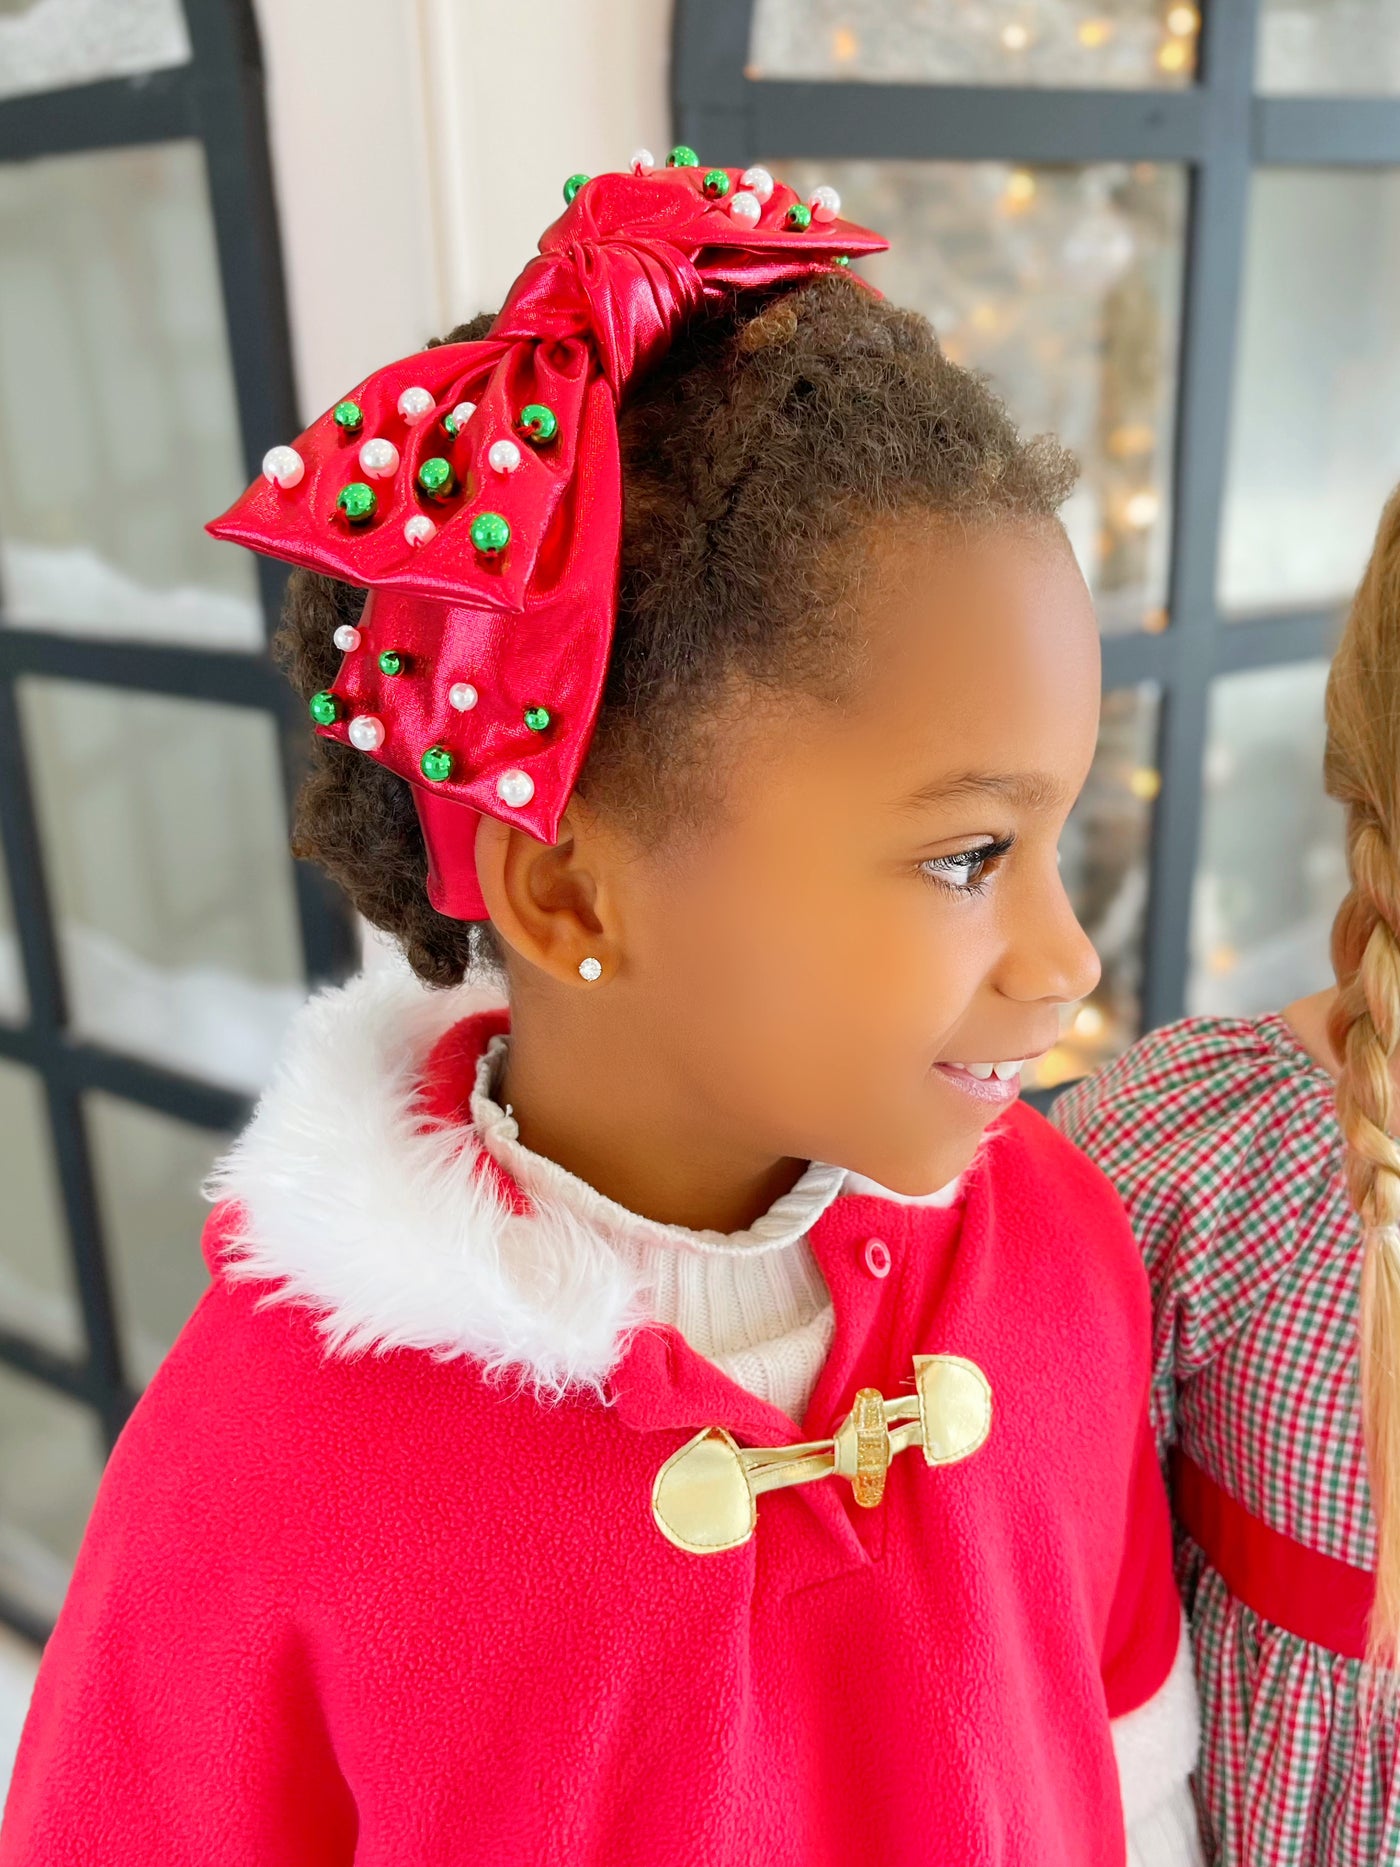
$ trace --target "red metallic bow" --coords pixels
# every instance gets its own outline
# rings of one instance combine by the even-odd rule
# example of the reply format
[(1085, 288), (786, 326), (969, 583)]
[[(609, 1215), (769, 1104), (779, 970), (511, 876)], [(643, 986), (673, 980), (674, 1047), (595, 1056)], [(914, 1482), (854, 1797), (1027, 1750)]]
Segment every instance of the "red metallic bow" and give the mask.
[(208, 531), (369, 590), (360, 628), (337, 634), (345, 656), (332, 687), (311, 702), (319, 732), (365, 751), (412, 784), (429, 856), (429, 899), (456, 919), (485, 918), (473, 857), (478, 814), (484, 811), (552, 843), (586, 755), (606, 676), (616, 605), (622, 518), (616, 407), (630, 379), (664, 353), (675, 331), (705, 303), (829, 271), (848, 257), (883, 250), (882, 237), (834, 217), (829, 190), (806, 202), (761, 173), (673, 166), (649, 174), (606, 174), (587, 181), (543, 238), (484, 340), (432, 348), (379, 370), (287, 447), (272, 449), (256, 482)]

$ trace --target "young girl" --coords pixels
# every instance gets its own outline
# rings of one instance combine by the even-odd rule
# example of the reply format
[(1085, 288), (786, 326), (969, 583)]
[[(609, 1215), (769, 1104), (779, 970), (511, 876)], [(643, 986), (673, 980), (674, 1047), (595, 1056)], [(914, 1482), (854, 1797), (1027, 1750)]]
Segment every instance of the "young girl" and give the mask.
[(1335, 987), (1256, 1019), (1194, 1018), (1154, 1034), (1056, 1104), (1055, 1120), (1114, 1175), (1147, 1256), (1156, 1307), (1153, 1418), (1161, 1447), (1172, 1447), (1181, 1582), (1190, 1613), (1206, 1730), (1197, 1793), (1211, 1859), (1244, 1867), (1365, 1867), (1400, 1860), (1400, 1780), (1395, 1709), (1365, 1662), (1395, 1666), (1400, 1593), (1400, 1145), (1395, 1139), (1400, 1039), (1400, 493), (1391, 499), (1328, 682), (1326, 786), (1347, 808), (1351, 890), (1334, 923)]
[(882, 304), (844, 265), (884, 243), (757, 171), (702, 170), (680, 149), (665, 168), (570, 181), (569, 202), (500, 313), (373, 377), (296, 440), (215, 530), (296, 561), (281, 647), (321, 732), (297, 838), (437, 988), (499, 960), (511, 1011), (467, 1017), (461, 993), (368, 978), (312, 999), (250, 1126), (222, 1167), (204, 1246), (213, 1282), (115, 1449), (27, 1723), (0, 1847), (6, 1867), (390, 1867), (442, 1863), (1120, 1866), (1125, 1809), (1153, 1860), (1190, 1858), (1180, 1815), (1195, 1730), (1163, 1493), (1146, 1418), (1150, 1333), (1145, 1279), (1119, 1206), (1097, 1171), (1016, 1100), (1021, 1060), (1046, 1050), (1097, 966), (1060, 887), (1055, 844), (1094, 751), (1098, 684), (1095, 619), (1055, 513), (1071, 474), (1057, 445), (1020, 440), (983, 384), (945, 361), (925, 321)]

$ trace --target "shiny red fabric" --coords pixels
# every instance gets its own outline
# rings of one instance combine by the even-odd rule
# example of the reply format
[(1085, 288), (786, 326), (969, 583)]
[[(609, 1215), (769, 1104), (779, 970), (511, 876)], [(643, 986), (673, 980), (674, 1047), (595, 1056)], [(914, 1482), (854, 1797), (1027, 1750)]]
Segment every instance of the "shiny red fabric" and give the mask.
[[(429, 856), (433, 905), (456, 919), (485, 918), (473, 857), (478, 813), (486, 812), (552, 843), (586, 755), (605, 681), (615, 614), (622, 520), (616, 410), (629, 381), (663, 354), (676, 330), (707, 303), (832, 271), (838, 258), (883, 250), (883, 238), (839, 218), (796, 231), (783, 223), (798, 194), (778, 182), (752, 227), (730, 212), (740, 172), (726, 169), (731, 191), (718, 201), (706, 197), (700, 168), (594, 177), (544, 235), (484, 341), (437, 346), (381, 369), (351, 392), (364, 424), (348, 437), (327, 411), (294, 444), (306, 471), (291, 489), (260, 478), (208, 531), (340, 579), (369, 591), (358, 647), (347, 652), (331, 689), (342, 716), (319, 732), (346, 742), (351, 717), (372, 714), (385, 728), (377, 759), (413, 785)], [(499, 557), (482, 556), (469, 534), (481, 512), (500, 513), (510, 524), (510, 541)], [(352, 526), (336, 508), (343, 487), (361, 479), (374, 488), (378, 509), (367, 523)], [(438, 455), (452, 463), (456, 489), (443, 501), (430, 500), (416, 485), (421, 463)], [(553, 440), (534, 446), (516, 430), (519, 411), (530, 403), (544, 403), (558, 419)], [(376, 437), (392, 441), (401, 459), (392, 477), (374, 480), (360, 467), (359, 449)], [(514, 438), (523, 459), (515, 472), (496, 472), (487, 462), (490, 445)], [(412, 422), (398, 412), (399, 397), (412, 386), (433, 396), (432, 413)], [(506, 772), (526, 773), (534, 789), (527, 803), (509, 804), (496, 788)], [(420, 762), (432, 746), (451, 753), (451, 775), (429, 783)], [(435, 536), (416, 547), (405, 538), (405, 522), (422, 514), (434, 521)], [(448, 695), (461, 682), (480, 696), (470, 711), (454, 710)], [(476, 411), (453, 436), (443, 422), (463, 400)], [(551, 722), (541, 734), (524, 722), (531, 708), (547, 709)], [(385, 675), (378, 660), (386, 649), (398, 653), (402, 671)]]

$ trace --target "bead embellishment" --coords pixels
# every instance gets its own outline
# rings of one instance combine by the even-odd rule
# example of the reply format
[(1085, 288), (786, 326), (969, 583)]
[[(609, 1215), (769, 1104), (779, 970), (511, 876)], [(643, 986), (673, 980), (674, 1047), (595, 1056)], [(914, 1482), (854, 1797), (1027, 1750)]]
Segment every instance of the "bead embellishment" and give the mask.
[(535, 793), (534, 781), (525, 771), (514, 769), (502, 774), (497, 781), (496, 790), (501, 801), (511, 808), (522, 809), (530, 803)]
[(456, 478), (450, 461), (440, 455), (423, 460), (416, 475), (419, 488), (427, 497), (437, 500), (447, 499), (456, 490)]
[(820, 185), (808, 197), (807, 204), (815, 220), (819, 222), (829, 222), (835, 219), (839, 214), (841, 203), (840, 195), (836, 189), (827, 185)]
[(335, 629), (332, 640), (335, 646), (344, 653), (353, 652), (359, 648), (362, 639), (360, 630), (352, 625), (342, 624)]
[(406, 542), (414, 548), (420, 548), (427, 543), (436, 535), (437, 527), (433, 520), (424, 514), (418, 514), (409, 518), (404, 525), (403, 531)]
[(380, 479), (391, 477), (399, 465), (399, 452), (392, 442), (381, 438), (377, 438), (364, 442), (359, 453), (359, 465), (369, 478)]
[(836, 1476), (849, 1481), (858, 1506), (875, 1509), (884, 1498), (891, 1461), (904, 1450), (920, 1447), (926, 1466), (939, 1467), (967, 1460), (983, 1446), (992, 1428), (992, 1391), (984, 1373), (971, 1360), (951, 1354), (914, 1355), (915, 1393), (888, 1401), (874, 1389), (860, 1389), (850, 1412), (831, 1439), (770, 1448), (741, 1447), (723, 1427), (706, 1428), (667, 1459), (657, 1471), (652, 1492), (652, 1517), (663, 1536), (689, 1554), (706, 1555), (739, 1548), (753, 1537), (757, 1524), (757, 1498), (766, 1491)]
[(666, 159), (666, 166), (670, 168), (699, 166), (699, 158), (694, 149), (687, 145), (675, 145), (669, 152)]
[(811, 226), (813, 217), (811, 209), (804, 203), (794, 203), (788, 208), (784, 218), (784, 226), (794, 231), (805, 231)]
[(762, 205), (757, 195), (748, 190), (740, 190), (733, 195), (730, 201), (729, 211), (733, 219), (745, 225), (752, 226), (756, 225), (761, 217)]
[(645, 147), (639, 147), (633, 150), (629, 162), (630, 169), (633, 173), (639, 175), (646, 175), (654, 171), (656, 165), (655, 158), (651, 150)]
[(355, 748), (368, 753), (376, 751), (383, 745), (386, 734), (384, 724), (377, 716), (366, 714), (353, 717), (348, 726), (348, 738)]
[(363, 415), (359, 405), (352, 399), (347, 398), (337, 403), (333, 410), (333, 420), (344, 434), (351, 435), (357, 433), (363, 424)]
[(428, 748), (422, 755), (420, 762), (420, 768), (424, 776), (432, 782), (442, 782), (450, 777), (453, 767), (452, 754), (444, 747), (435, 745)]
[(515, 442), (508, 439), (501, 439), (492, 443), (487, 452), (488, 465), (496, 472), (506, 474), (515, 472), (521, 464), (522, 457), (519, 449)]
[(405, 659), (399, 651), (385, 650), (378, 657), (378, 666), (381, 673), (388, 677), (397, 677), (404, 671)]
[(317, 725), (328, 726), (336, 722), (340, 716), (340, 706), (336, 697), (328, 691), (322, 691), (315, 694), (309, 702), (310, 716)]
[(412, 386), (405, 389), (398, 398), (397, 407), (399, 413), (410, 425), (419, 422), (432, 411), (435, 405), (434, 397), (427, 389), (420, 386)]
[(566, 204), (571, 205), (579, 192), (592, 177), (584, 173), (580, 172), (571, 175), (567, 178), (563, 186), (563, 197)]
[(478, 705), (479, 695), (477, 688), (469, 682), (457, 682), (450, 687), (448, 695), (449, 704), (458, 712), (467, 712), (472, 710)]
[(517, 430), (527, 441), (536, 446), (545, 445), (554, 439), (558, 426), (557, 418), (552, 409), (541, 403), (532, 403), (524, 406), (517, 417)]
[(723, 168), (713, 168), (705, 172), (702, 185), (702, 190), (706, 197), (713, 200), (721, 199), (729, 194), (731, 189), (731, 180)]
[(753, 193), (761, 203), (766, 203), (773, 193), (774, 180), (770, 172), (762, 166), (754, 165), (746, 169), (740, 177), (740, 187)]
[(456, 405), (443, 420), (443, 426), (449, 435), (454, 439), (475, 412), (476, 405), (469, 401), (462, 401)]
[(262, 474), (270, 484), (275, 484), (285, 490), (289, 490), (299, 484), (305, 474), (305, 463), (297, 450), (289, 446), (279, 445), (268, 450), (262, 460)]
[(525, 709), (524, 720), (527, 727), (533, 733), (541, 734), (549, 730), (553, 718), (548, 708), (536, 705)]
[(372, 519), (377, 509), (377, 496), (372, 488), (365, 482), (351, 482), (343, 488), (337, 497), (337, 507), (351, 524), (357, 525), (366, 523)]
[(479, 513), (472, 521), (469, 534), (472, 542), (477, 551), (484, 556), (495, 556), (505, 549), (511, 535), (510, 524), (503, 515), (490, 511)]

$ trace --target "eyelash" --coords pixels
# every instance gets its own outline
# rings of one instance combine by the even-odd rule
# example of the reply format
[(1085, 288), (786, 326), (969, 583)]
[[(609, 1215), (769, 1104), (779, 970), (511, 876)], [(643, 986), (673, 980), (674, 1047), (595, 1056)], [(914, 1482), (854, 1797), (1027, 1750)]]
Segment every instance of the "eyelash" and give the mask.
[[(930, 859), (920, 864), (920, 872), (948, 893), (961, 897), (985, 893), (991, 878), (987, 871), (1008, 854), (1016, 841), (1013, 835), (999, 840), (947, 856)], [(969, 876), (965, 883), (954, 883), (945, 879), (946, 874), (960, 872)], [(976, 879), (970, 876), (973, 869), (977, 870)]]

